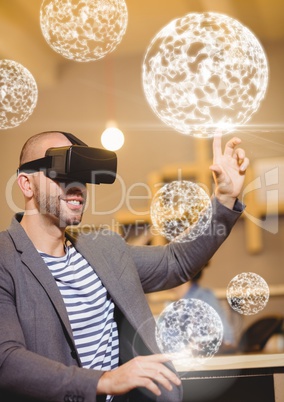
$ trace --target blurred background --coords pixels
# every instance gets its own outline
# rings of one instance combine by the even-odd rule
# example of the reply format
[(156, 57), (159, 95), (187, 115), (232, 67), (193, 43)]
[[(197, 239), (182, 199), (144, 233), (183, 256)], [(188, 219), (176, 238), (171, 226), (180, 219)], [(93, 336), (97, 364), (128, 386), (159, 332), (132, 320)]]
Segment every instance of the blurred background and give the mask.
[[(212, 139), (198, 139), (178, 133), (161, 122), (151, 109), (144, 95), (142, 83), (142, 66), (146, 49), (157, 32), (172, 20), (192, 12), (217, 11), (238, 20), (252, 31), (260, 41), (266, 53), (269, 65), (269, 83), (265, 99), (244, 130), (225, 136), (223, 142), (236, 134), (240, 137), (251, 163), (242, 199), (247, 206), (246, 214), (237, 224), (227, 241), (213, 258), (201, 281), (202, 286), (211, 288), (226, 307), (226, 286), (235, 275), (249, 271), (260, 274), (270, 286), (270, 299), (265, 309), (256, 316), (233, 316), (237, 340), (251, 324), (264, 316), (284, 316), (284, 116), (284, 4), (282, 0), (159, 0), (126, 0), (128, 11), (128, 26), (122, 41), (113, 52), (102, 59), (87, 63), (68, 60), (51, 49), (42, 35), (39, 20), (41, 0), (0, 0), (0, 58), (19, 62), (30, 71), (38, 84), (38, 100), (36, 108), (27, 121), (12, 129), (1, 130), (0, 162), (1, 208), (0, 230), (4, 230), (8, 226), (13, 214), (23, 208), (22, 197), (14, 183), (20, 150), (25, 140), (37, 132), (55, 130), (71, 132), (79, 137), (90, 146), (101, 147), (100, 137), (109, 120), (115, 120), (125, 137), (124, 145), (118, 152), (118, 179), (115, 184), (89, 187), (89, 202), (82, 224), (94, 227), (106, 227), (121, 232), (128, 242), (143, 244), (163, 244), (165, 240), (151, 234), (150, 228), (149, 206), (154, 193), (161, 184), (179, 178), (190, 179), (203, 184), (210, 191), (211, 177), (208, 167), (211, 162)], [(180, 295), (180, 291), (149, 296), (149, 302), (155, 314), (159, 314), (163, 307)], [(277, 339), (269, 350), (275, 352), (284, 352), (284, 341)]]

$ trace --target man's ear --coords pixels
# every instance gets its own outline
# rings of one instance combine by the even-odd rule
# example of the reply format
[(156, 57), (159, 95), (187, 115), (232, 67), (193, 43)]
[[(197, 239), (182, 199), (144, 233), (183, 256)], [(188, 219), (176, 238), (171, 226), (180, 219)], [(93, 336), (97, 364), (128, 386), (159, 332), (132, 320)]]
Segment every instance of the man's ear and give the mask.
[(33, 190), (31, 180), (31, 176), (27, 174), (23, 173), (20, 173), (17, 178), (17, 181), (19, 186), (25, 197), (30, 198), (33, 196)]

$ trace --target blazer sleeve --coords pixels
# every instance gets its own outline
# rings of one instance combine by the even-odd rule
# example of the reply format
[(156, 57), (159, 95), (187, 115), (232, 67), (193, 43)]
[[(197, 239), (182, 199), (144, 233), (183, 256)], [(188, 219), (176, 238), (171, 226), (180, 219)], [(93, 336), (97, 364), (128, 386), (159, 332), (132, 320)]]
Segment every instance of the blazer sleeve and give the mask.
[(164, 246), (133, 246), (129, 245), (130, 252), (138, 270), (138, 273), (145, 293), (168, 289), (179, 285), (191, 279), (212, 257), (229, 235), (234, 225), (241, 215), (244, 205), (237, 201), (233, 210), (224, 206), (213, 196), (212, 203), (212, 219), (210, 224), (203, 234), (194, 240), (182, 243), (173, 241)]

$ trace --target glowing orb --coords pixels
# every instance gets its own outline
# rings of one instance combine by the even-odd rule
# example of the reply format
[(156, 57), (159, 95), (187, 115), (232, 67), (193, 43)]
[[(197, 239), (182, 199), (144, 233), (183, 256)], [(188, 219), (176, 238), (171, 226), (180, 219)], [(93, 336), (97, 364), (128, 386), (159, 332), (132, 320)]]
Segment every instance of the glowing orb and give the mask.
[(254, 273), (249, 272), (245, 273), (242, 273), (234, 277), (230, 282), (227, 288), (227, 299), (231, 307), (236, 311), (241, 314), (248, 315), (253, 315), (259, 312), (264, 309), (269, 299), (269, 288), (265, 280), (261, 277)]
[(176, 360), (185, 361), (189, 364), (202, 363), (216, 354), (222, 342), (223, 336), (223, 327), (221, 319), (215, 310), (208, 304), (203, 301), (191, 298), (193, 299), (182, 299), (168, 305), (159, 316), (157, 320), (156, 335), (156, 340), (160, 349), (164, 353), (173, 353)]
[(107, 127), (102, 134), (101, 138), (101, 142), (104, 147), (109, 150), (114, 151), (118, 150), (119, 149), (123, 146), (124, 142), (124, 136), (123, 132), (116, 127)]
[(245, 123), (249, 120), (252, 114), (256, 112), (265, 95), (268, 82), (268, 66), (265, 54), (261, 45), (255, 36), (239, 22), (225, 15), (214, 13), (192, 13), (172, 21), (155, 36), (148, 47), (143, 64), (143, 85), (146, 98), (156, 115), (165, 123), (179, 132), (199, 137), (212, 137), (217, 130), (223, 134), (230, 132), (236, 127)]
[(15, 127), (27, 120), (32, 113), (37, 103), (38, 95), (38, 91), (36, 81), (30, 72), (20, 64), (11, 60), (0, 60), (0, 67), (0, 129), (6, 129)]
[(87, 62), (97, 60), (112, 52), (121, 41), (127, 27), (128, 17), (127, 7), (124, 0), (44, 0), (41, 6), (40, 13), (40, 22), (43, 35), (49, 45), (57, 52), (66, 58), (81, 62)]
[(153, 226), (158, 233), (170, 241), (184, 242), (193, 240), (202, 235), (211, 222), (212, 214), (212, 206), (210, 198), (206, 192), (201, 187), (194, 182), (180, 180), (182, 181), (174, 181), (165, 185), (157, 191), (152, 200), (150, 211)]

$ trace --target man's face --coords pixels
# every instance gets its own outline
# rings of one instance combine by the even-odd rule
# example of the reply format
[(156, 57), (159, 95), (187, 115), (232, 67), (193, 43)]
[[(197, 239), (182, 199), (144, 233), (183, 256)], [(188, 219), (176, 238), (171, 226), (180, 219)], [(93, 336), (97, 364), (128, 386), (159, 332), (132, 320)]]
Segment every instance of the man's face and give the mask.
[[(63, 228), (70, 225), (76, 225), (80, 223), (82, 218), (83, 213), (86, 202), (86, 185), (78, 182), (57, 182), (45, 176), (43, 172), (38, 172), (30, 175), (30, 179), (33, 192), (32, 199), (28, 209), (30, 214), (42, 214), (45, 218), (49, 218), (51, 223)], [(47, 149), (52, 147), (71, 146), (71, 142), (63, 135), (59, 133), (52, 133), (47, 136), (39, 143), (30, 150), (29, 160), (37, 159), (44, 156)]]
[(78, 225), (81, 221), (86, 201), (86, 187), (84, 184), (77, 182), (65, 182), (59, 183), (48, 178), (41, 172), (35, 174), (33, 179), (34, 187), (34, 201), (36, 210), (41, 214), (48, 216), (57, 224), (61, 227), (65, 227), (71, 225)]

